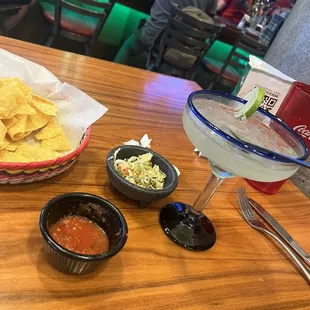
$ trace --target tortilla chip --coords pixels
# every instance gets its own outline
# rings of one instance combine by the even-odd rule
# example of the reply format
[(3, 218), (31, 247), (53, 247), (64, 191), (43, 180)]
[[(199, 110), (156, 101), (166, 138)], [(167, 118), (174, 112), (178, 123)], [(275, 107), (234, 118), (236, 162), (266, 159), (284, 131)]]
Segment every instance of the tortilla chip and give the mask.
[(4, 140), (0, 145), (0, 150), (2, 151), (3, 150), (8, 146), (10, 142), (5, 138)]
[(31, 105), (42, 112), (43, 113), (47, 115), (54, 116), (56, 116), (56, 112), (58, 112), (58, 109), (55, 104), (47, 99), (41, 97), (32, 93), (32, 101)]
[(18, 140), (24, 137), (24, 135), (26, 132), (27, 115), (16, 115), (17, 121), (17, 122), (12, 125), (8, 130), (7, 132), (9, 136), (10, 136), (12, 140)]
[[(17, 104), (14, 96), (10, 89), (7, 85), (4, 85), (4, 86), (0, 88), (0, 115), (4, 117), (5, 118), (7, 118), (12, 110), (17, 106)], [(13, 116), (8, 117), (10, 118)]]
[(6, 150), (2, 150), (0, 153), (0, 162), (26, 162), (28, 161), (27, 158), (26, 158), (20, 154), (14, 152), (10, 152)]
[[(70, 143), (67, 139), (61, 127), (54, 118), (58, 110), (57, 106), (49, 100), (33, 94), (31, 89), (18, 78), (7, 78), (0, 79), (0, 161), (24, 162), (39, 161), (57, 158), (61, 155), (53, 150), (65, 151), (71, 149)], [(29, 135), (35, 130), (35, 136), (41, 143), (45, 148), (35, 145), (31, 145), (21, 139)]]
[(1, 120), (0, 121), (0, 145), (4, 143), (5, 136), (7, 132), (7, 130), (5, 126)]
[(25, 144), (25, 142), (19, 141), (13, 142), (9, 140), (7, 140), (8, 144), (5, 146), (5, 150), (13, 152), (15, 152), (17, 148), (21, 146), (23, 144)]
[(59, 154), (50, 150), (41, 148), (41, 147), (34, 145), (30, 145), (25, 143), (23, 144), (17, 148), (16, 153), (17, 153), (28, 159), (28, 161), (32, 162), (48, 160), (53, 159), (59, 157)]
[(0, 119), (8, 119), (13, 118), (16, 114), (15, 109), (17, 108), (15, 108), (11, 110), (7, 116), (1, 115), (0, 113)]
[(4, 77), (6, 78), (2, 78), (1, 81), (4, 85), (11, 83), (13, 80), (14, 82), (14, 78)]
[(18, 78), (14, 78), (11, 80), (17, 83), (25, 98), (27, 102), (27, 103), (31, 105), (32, 99), (31, 91), (32, 91), (30, 87), (29, 87)]
[(17, 105), (15, 109), (16, 114), (22, 114), (31, 115), (36, 114), (36, 112), (34, 108), (30, 105), (28, 103), (26, 96), (30, 92), (27, 89), (23, 90), (23, 87), (22, 82), (14, 81), (11, 82), (5, 85), (7, 85), (7, 86), (13, 94), (15, 98)]
[(19, 86), (24, 94), (25, 95), (29, 94), (28, 93), (30, 94), (32, 90), (31, 89), (31, 88), (26, 85), (23, 81), (16, 77), (11, 79), (13, 80), (13, 81), (18, 83)]
[(15, 113), (18, 114), (30, 115), (34, 115), (36, 114), (36, 110), (27, 103), (23, 103), (25, 104), (18, 104), (16, 108), (15, 109)]
[(9, 128), (17, 122), (17, 118), (15, 117), (11, 117), (13, 118), (6, 119), (2, 119), (2, 122), (6, 128), (7, 129)]
[(58, 123), (55, 118), (51, 118), (47, 125), (39, 132), (35, 135), (35, 138), (38, 140), (50, 139), (58, 135), (62, 130), (62, 129)]
[(27, 104), (27, 102), (24, 95), (17, 82), (13, 82), (8, 84), (7, 85), (7, 86), (13, 94), (15, 97), (15, 98), (17, 105), (22, 104), (20, 105)]
[(11, 78), (5, 77), (7, 78), (3, 78), (0, 80), (2, 84), (2, 85), (6, 85), (12, 82), (13, 80), (13, 78)]
[(51, 118), (51, 117), (44, 114), (37, 110), (36, 109), (37, 114), (33, 115), (29, 115), (27, 116), (27, 120), (26, 131), (29, 132), (29, 131), (31, 132), (39, 129), (45, 126)]
[(31, 89), (23, 82), (22, 81), (22, 80), (17, 77), (9, 78), (11, 77), (5, 77), (7, 78), (2, 78), (0, 81), (1, 82), (6, 85), (14, 82), (18, 83), (19, 87), (23, 90), (23, 92), (27, 90), (27, 91), (31, 91)]
[(42, 140), (41, 143), (41, 147), (45, 149), (45, 148), (48, 149), (55, 151), (70, 151), (72, 147), (69, 142), (62, 129), (59, 134), (54, 137), (50, 139)]

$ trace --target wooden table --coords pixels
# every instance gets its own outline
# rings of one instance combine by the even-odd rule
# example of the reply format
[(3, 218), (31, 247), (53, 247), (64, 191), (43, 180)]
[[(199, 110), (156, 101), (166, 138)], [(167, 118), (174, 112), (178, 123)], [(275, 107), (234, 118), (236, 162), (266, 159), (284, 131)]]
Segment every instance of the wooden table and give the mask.
[(224, 24), (225, 26), (220, 35), (217, 39), (221, 41), (231, 45), (234, 45), (242, 33), (250, 38), (250, 39), (258, 41), (259, 39), (259, 32), (252, 32), (250, 28), (246, 28), (240, 29), (237, 27), (238, 25), (224, 18), (219, 16), (215, 16), (213, 19), (216, 24)]
[(215, 16), (213, 19), (215, 23), (220, 24), (224, 24), (225, 26), (220, 35), (217, 39), (228, 44), (233, 45), (234, 45), (241, 34), (241, 30), (237, 27), (238, 25), (224, 18), (219, 16)]
[[(217, 242), (211, 250), (203, 252), (192, 252), (175, 245), (163, 233), (158, 223), (159, 210), (167, 203), (173, 201), (193, 202), (203, 187), (210, 171), (207, 160), (196, 155), (183, 130), (181, 116), (188, 94), (199, 88), (195, 83), (86, 57), (0, 37), (1, 47), (46, 67), (61, 79), (78, 87), (109, 108), (108, 113), (93, 125), (92, 137), (89, 146), (70, 170), (62, 175), (43, 182), (25, 185), (1, 185), (0, 231), (0, 309), (178, 309), (298, 309), (310, 307), (309, 287), (280, 249), (262, 235), (248, 226), (241, 217), (236, 200), (235, 187), (246, 183), (240, 178), (226, 180), (212, 199), (205, 212), (213, 222), (217, 231)], [(107, 266), (100, 272), (84, 276), (68, 276), (57, 271), (46, 260), (38, 224), (38, 220), (41, 209), (48, 200), (56, 196), (71, 191), (83, 191), (103, 196), (120, 208), (127, 220), (129, 229), (129, 238), (123, 250), (108, 262)], [(138, 139), (146, 132), (153, 139), (152, 148), (167, 158), (182, 171), (178, 188), (170, 197), (153, 204), (147, 209), (137, 209), (135, 202), (110, 191), (105, 166), (105, 156), (110, 149), (132, 138)], [(269, 196), (258, 193), (247, 186), (249, 195), (263, 205), (279, 220), (305, 249), (310, 252), (309, 232), (310, 202), (288, 181), (277, 195)]]

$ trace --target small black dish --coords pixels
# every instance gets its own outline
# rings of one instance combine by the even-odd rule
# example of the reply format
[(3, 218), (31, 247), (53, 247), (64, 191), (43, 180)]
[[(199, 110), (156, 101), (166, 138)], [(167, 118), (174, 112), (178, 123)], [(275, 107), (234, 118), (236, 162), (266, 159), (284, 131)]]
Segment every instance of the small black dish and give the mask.
[[(176, 170), (170, 162), (160, 155), (152, 150), (137, 146), (123, 145), (124, 146), (119, 146), (111, 150), (107, 155), (106, 164), (107, 173), (110, 179), (110, 186), (112, 190), (116, 189), (123, 194), (139, 202), (139, 207), (146, 207), (153, 201), (159, 200), (169, 195), (174, 191), (178, 184), (178, 176)], [(155, 190), (141, 187), (130, 182), (123, 178), (116, 170), (114, 166), (114, 154), (118, 149), (117, 159), (127, 159), (133, 156), (138, 156), (146, 153), (150, 153), (153, 155), (152, 159), (152, 163), (158, 165), (161, 171), (163, 171), (166, 175), (163, 189)]]
[[(83, 193), (69, 193), (55, 197), (44, 206), (41, 212), (39, 223), (44, 242), (44, 246), (49, 262), (60, 271), (70, 274), (86, 274), (97, 270), (105, 261), (118, 253), (124, 246), (126, 242), (128, 230), (126, 220), (120, 211), (112, 204), (108, 201), (100, 197), (91, 194)], [(48, 227), (53, 224), (65, 216), (78, 215), (86, 217), (98, 224), (107, 234), (109, 239), (109, 248), (108, 252), (94, 255), (86, 255), (75, 253), (64, 248), (55, 242), (49, 233)]]

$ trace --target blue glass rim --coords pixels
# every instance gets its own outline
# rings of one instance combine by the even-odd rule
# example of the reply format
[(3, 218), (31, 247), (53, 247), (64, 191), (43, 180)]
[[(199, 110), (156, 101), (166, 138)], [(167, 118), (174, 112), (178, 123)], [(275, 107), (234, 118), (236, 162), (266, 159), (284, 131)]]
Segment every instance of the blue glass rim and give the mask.
[(250, 152), (254, 154), (274, 161), (286, 163), (291, 163), (295, 159), (303, 160), (307, 159), (309, 151), (307, 146), (305, 143), (297, 133), (279, 118), (259, 107), (257, 111), (258, 111), (267, 117), (273, 120), (279, 124), (287, 130), (292, 136), (296, 138), (301, 145), (304, 150), (305, 154), (301, 157), (297, 158), (290, 157), (292, 161), (288, 160), (284, 159), (279, 153), (257, 146), (259, 150), (255, 148), (256, 146), (252, 144), (237, 139), (229, 135), (222, 130), (217, 127), (207, 120), (196, 108), (193, 103), (193, 97), (197, 95), (213, 95), (236, 101), (242, 104), (246, 104), (247, 101), (243, 99), (236, 96), (225, 93), (220, 92), (211, 90), (199, 90), (190, 94), (188, 98), (187, 103), (190, 109), (199, 120), (205, 125), (217, 134), (226, 140), (246, 151)]

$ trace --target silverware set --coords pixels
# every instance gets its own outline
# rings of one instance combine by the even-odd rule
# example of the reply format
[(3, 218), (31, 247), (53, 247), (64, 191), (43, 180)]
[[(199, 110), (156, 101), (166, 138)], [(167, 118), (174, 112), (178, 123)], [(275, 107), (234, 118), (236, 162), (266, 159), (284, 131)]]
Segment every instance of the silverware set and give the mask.
[[(247, 197), (247, 195), (244, 187), (237, 188), (237, 193), (238, 199), (242, 214), (245, 220), (251, 227), (272, 238), (279, 243), (297, 265), (307, 281), (310, 285), (310, 269), (308, 265), (310, 265), (310, 257), (302, 248), (278, 222), (273, 218), (271, 214), (255, 201)], [(257, 217), (256, 212), (275, 230), (273, 231), (270, 229)]]

